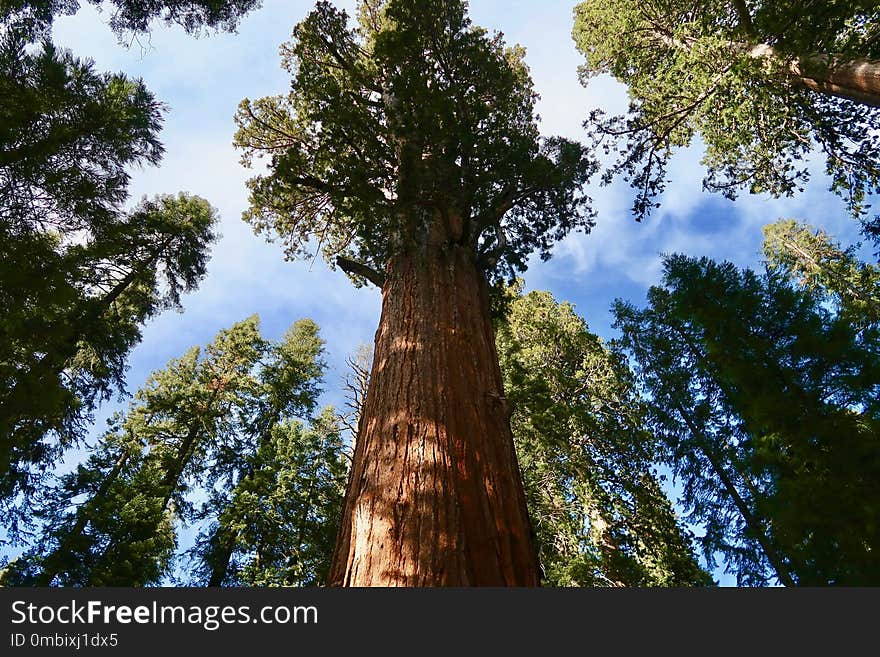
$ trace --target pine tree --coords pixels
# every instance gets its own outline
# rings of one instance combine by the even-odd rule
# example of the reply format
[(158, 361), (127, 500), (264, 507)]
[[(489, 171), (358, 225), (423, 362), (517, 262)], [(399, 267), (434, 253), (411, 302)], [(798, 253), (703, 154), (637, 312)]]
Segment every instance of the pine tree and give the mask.
[(858, 261), (854, 247), (843, 248), (822, 230), (814, 231), (811, 227), (793, 220), (786, 220), (764, 226), (764, 253), (770, 267), (810, 290), (831, 297), (838, 312), (860, 327), (876, 326), (880, 321), (880, 267)]
[(534, 111), (535, 95), (520, 48), (505, 48), (502, 39), (472, 25), (462, 1), (368, 0), (360, 4), (358, 25), (352, 29), (345, 14), (324, 1), (294, 30), (294, 40), (282, 48), (283, 63), (293, 76), (290, 93), (240, 104), (236, 142), (244, 151), (244, 162), (265, 155), (269, 171), (250, 180), (251, 206), (245, 216), (257, 230), (281, 237), (291, 257), (307, 254), (313, 237), (328, 260), (360, 283), (371, 282), (383, 289), (383, 309), (375, 344), (375, 355), (330, 580), (334, 585), (535, 585), (538, 580), (537, 562), (512, 441), (490, 319), (486, 282), (524, 268), (527, 256), (536, 251), (546, 257), (553, 242), (571, 230), (591, 226), (591, 213), (580, 188), (595, 168), (581, 145), (559, 138), (541, 139)]
[(201, 535), (193, 555), (198, 562), (196, 582), (211, 585), (301, 585), (325, 582), (337, 526), (347, 466), (343, 441), (331, 407), (325, 410), (315, 421), (303, 424), (312, 418), (320, 391), (319, 384), (325, 369), (324, 344), (313, 321), (303, 320), (294, 324), (279, 344), (268, 344), (256, 377), (259, 384), (247, 403), (236, 409), (239, 425), (235, 442), (220, 449), (207, 477), (212, 495), (198, 516), (211, 521)]
[(518, 457), (522, 468), (530, 514), (534, 521), (545, 582), (555, 586), (686, 586), (711, 584), (712, 580), (695, 562), (688, 533), (680, 527), (671, 504), (659, 486), (652, 462), (658, 445), (646, 426), (645, 410), (623, 355), (591, 333), (570, 304), (556, 302), (548, 292), (533, 292), (521, 297), (513, 287), (508, 314), (498, 329), (498, 346)]
[(699, 134), (707, 149), (703, 161), (708, 170), (703, 186), (733, 199), (739, 190), (791, 197), (808, 179), (807, 158), (817, 150), (824, 155), (832, 189), (846, 198), (849, 210), (866, 221), (868, 232), (878, 227), (867, 215), (869, 197), (880, 190), (880, 140), (876, 134), (880, 121), (880, 14), (875, 1), (806, 2), (751, 0), (694, 3), (681, 0), (613, 0), (609, 2), (583, 2), (576, 7), (574, 39), (587, 60), (581, 71), (583, 80), (600, 73), (609, 73), (628, 86), (632, 103), (627, 117), (608, 118), (598, 109), (587, 122), (597, 142), (619, 151), (619, 158), (607, 172), (606, 181), (621, 173), (637, 192), (634, 212), (638, 220), (649, 214), (666, 185), (666, 165), (674, 149), (690, 145)]
[(217, 519), (198, 546), (208, 585), (267, 586), (305, 586), (325, 584), (328, 572), (340, 515), (348, 466), (344, 445), (332, 407), (328, 407), (312, 425), (307, 427), (302, 422), (286, 419), (274, 424), (249, 460), (247, 470), (218, 509)]
[(51, 466), (54, 456), (79, 438), (94, 406), (117, 390), (123, 390), (127, 354), (140, 341), (142, 324), (166, 308), (179, 308), (181, 294), (195, 289), (206, 271), (209, 247), (214, 239), (215, 211), (202, 199), (181, 194), (142, 202), (135, 210), (94, 230), (86, 242), (68, 243), (41, 232), (14, 236), (0, 248), (5, 256), (0, 274), (0, 297), (11, 311), (0, 320), (0, 494), (6, 498), (31, 490), (34, 473)]
[[(256, 316), (223, 331), (203, 351), (196, 347), (154, 374), (138, 392), (127, 414), (118, 416), (95, 453), (72, 473), (62, 477), (57, 488), (45, 493), (39, 516), (46, 526), (42, 539), (33, 551), (10, 568), (6, 583), (73, 586), (140, 586), (158, 582), (167, 573), (176, 548), (176, 524), (194, 517), (188, 492), (204, 479), (208, 467), (222, 447), (236, 443), (237, 411), (259, 386), (251, 373), (263, 354), (265, 342), (259, 334)], [(71, 501), (81, 497), (86, 500), (71, 509)]]
[[(161, 0), (150, 2), (141, 2), (137, 0), (112, 0), (113, 9), (110, 20), (110, 26), (121, 38), (128, 32), (140, 33), (147, 32), (154, 19), (182, 26), (189, 33), (197, 33), (204, 28), (233, 31), (243, 16), (261, 4), (261, 0)], [(76, 14), (81, 5), (80, 0), (5, 0), (0, 7), (0, 22), (10, 25), (17, 31), (32, 37), (44, 35), (50, 31), (54, 19), (60, 16)], [(102, 0), (88, 0), (89, 4), (100, 6)]]
[(619, 301), (615, 310), (625, 345), (636, 360), (641, 381), (651, 401), (651, 425), (668, 448), (667, 460), (681, 478), (691, 520), (704, 524), (703, 548), (709, 560), (719, 551), (742, 585), (761, 585), (773, 579), (787, 585), (871, 584), (880, 581), (880, 563), (877, 559), (880, 465), (878, 400), (880, 364), (876, 326), (870, 336), (846, 315), (829, 312), (823, 294), (794, 286), (787, 277), (772, 269), (762, 275), (724, 263), (673, 256), (666, 259), (664, 286), (652, 288), (644, 311)]
[(186, 195), (157, 197), (125, 211), (131, 166), (157, 163), (163, 150), (157, 136), (163, 109), (141, 82), (117, 75), (95, 73), (92, 65), (46, 43), (31, 49), (13, 29), (0, 32), (0, 202), (0, 301), (7, 310), (0, 322), (0, 497), (7, 501), (30, 492), (55, 455), (77, 439), (94, 406), (121, 386), (127, 353), (140, 339), (140, 324), (165, 308), (179, 306), (181, 294), (193, 290), (204, 275), (217, 214), (204, 200)]

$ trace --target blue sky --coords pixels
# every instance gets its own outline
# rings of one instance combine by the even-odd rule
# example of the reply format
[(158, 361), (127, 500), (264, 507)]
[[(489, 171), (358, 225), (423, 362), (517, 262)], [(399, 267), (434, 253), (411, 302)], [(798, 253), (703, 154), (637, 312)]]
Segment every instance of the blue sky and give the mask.
[[(314, 4), (307, 0), (270, 0), (243, 20), (237, 34), (206, 35), (196, 40), (178, 28), (156, 24), (151, 34), (123, 47), (105, 23), (110, 17), (87, 5), (74, 16), (59, 20), (54, 29), (55, 42), (95, 61), (96, 69), (118, 71), (144, 79), (150, 89), (169, 106), (162, 137), (167, 152), (160, 167), (133, 171), (132, 197), (185, 191), (205, 197), (220, 211), (222, 238), (214, 250), (207, 277), (198, 291), (183, 298), (184, 313), (166, 313), (145, 326), (143, 342), (131, 353), (128, 383), (132, 393), (150, 373), (195, 344), (204, 344), (223, 328), (256, 312), (261, 316), (264, 335), (277, 339), (294, 320), (309, 316), (320, 325), (328, 346), (330, 366), (325, 402), (339, 404), (345, 358), (361, 343), (371, 343), (379, 319), (380, 297), (375, 289), (355, 289), (341, 272), (331, 272), (319, 258), (313, 262), (285, 262), (280, 249), (255, 236), (240, 217), (248, 202), (244, 182), (252, 173), (240, 166), (238, 153), (232, 148), (233, 115), (240, 100), (285, 92), (290, 80), (279, 66), (278, 47)], [(660, 211), (640, 225), (630, 216), (631, 192), (626, 186), (591, 187), (599, 222), (590, 235), (573, 234), (557, 246), (550, 262), (537, 261), (524, 276), (527, 289), (548, 289), (560, 300), (571, 301), (599, 335), (613, 337), (609, 305), (618, 296), (640, 304), (649, 286), (659, 281), (660, 254), (675, 252), (730, 260), (741, 266), (758, 265), (762, 225), (783, 217), (794, 217), (821, 226), (846, 243), (857, 241), (856, 223), (846, 216), (841, 201), (829, 193), (820, 166), (807, 192), (794, 199), (774, 200), (763, 197), (743, 197), (735, 204), (701, 192), (700, 148), (677, 153), (669, 170), (671, 181)], [(581, 60), (570, 37), (574, 0), (471, 0), (473, 22), (504, 33), (507, 40), (527, 47), (527, 57), (539, 94), (543, 133), (583, 139), (582, 122), (592, 108), (601, 107), (610, 113), (624, 110), (627, 102), (626, 90), (611, 79), (598, 78), (585, 90), (578, 82), (576, 69)], [(100, 422), (120, 405), (108, 404), (100, 411)], [(335, 3), (350, 10), (356, 4), (351, 0)]]

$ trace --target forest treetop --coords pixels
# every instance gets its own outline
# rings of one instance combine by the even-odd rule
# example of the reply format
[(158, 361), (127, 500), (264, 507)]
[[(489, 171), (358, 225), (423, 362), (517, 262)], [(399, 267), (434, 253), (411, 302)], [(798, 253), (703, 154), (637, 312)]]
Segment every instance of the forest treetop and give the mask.
[[(110, 26), (119, 37), (131, 32), (138, 33), (147, 32), (152, 21), (156, 19), (180, 25), (190, 34), (198, 33), (201, 28), (233, 31), (243, 16), (262, 4), (261, 0), (152, 0), (148, 2), (137, 0), (111, 0)], [(13, 26), (31, 36), (46, 35), (56, 17), (75, 14), (81, 7), (79, 0), (4, 0), (0, 5), (0, 23)], [(89, 4), (101, 7), (104, 0), (87, 0)]]
[(718, 2), (671, 0), (582, 1), (575, 10), (574, 41), (587, 59), (581, 70), (583, 80), (607, 72), (629, 87), (631, 106), (627, 117), (606, 117), (600, 109), (593, 112), (586, 124), (597, 144), (618, 154), (604, 180), (621, 175), (638, 193), (632, 210), (638, 220), (649, 214), (667, 185), (666, 166), (674, 149), (691, 145), (699, 134), (706, 146), (704, 188), (733, 199), (740, 190), (788, 197), (802, 190), (810, 176), (809, 157), (816, 152), (823, 154), (832, 190), (844, 198), (851, 213), (864, 221), (868, 233), (878, 230), (877, 220), (868, 218), (870, 198), (880, 192), (880, 140), (876, 128), (880, 123), (880, 7), (873, 0), (854, 0), (837, 2), (741, 0)]
[(497, 264), (501, 275), (524, 269), (526, 257), (535, 250), (547, 257), (551, 244), (574, 228), (590, 228), (593, 215), (582, 187), (595, 168), (583, 145), (561, 138), (540, 138), (535, 110), (536, 96), (521, 47), (506, 47), (501, 36), (471, 25), (465, 1), (369, 0), (360, 4), (357, 26), (350, 26), (347, 14), (327, 2), (319, 2), (313, 12), (293, 30), (293, 40), (282, 47), (282, 63), (293, 77), (289, 94), (242, 101), (236, 118), (239, 128), (235, 141), (248, 166), (256, 156), (268, 158), (269, 171), (250, 180), (251, 206), (244, 216), (258, 232), (280, 235), (290, 257), (306, 256), (314, 238), (331, 264), (343, 264), (358, 282), (368, 279), (379, 284), (388, 259), (398, 250), (425, 244), (439, 237), (474, 249), (489, 270)]

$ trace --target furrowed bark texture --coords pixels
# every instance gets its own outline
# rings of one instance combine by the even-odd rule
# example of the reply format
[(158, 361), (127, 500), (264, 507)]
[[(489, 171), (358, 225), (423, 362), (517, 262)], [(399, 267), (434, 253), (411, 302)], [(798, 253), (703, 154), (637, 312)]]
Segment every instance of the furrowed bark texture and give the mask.
[(538, 586), (538, 567), (519, 469), (516, 459), (490, 319), (485, 280), (468, 249), (453, 242), (399, 256), (391, 261), (383, 294), (383, 310), (375, 342), (375, 356), (329, 581), (334, 586)]

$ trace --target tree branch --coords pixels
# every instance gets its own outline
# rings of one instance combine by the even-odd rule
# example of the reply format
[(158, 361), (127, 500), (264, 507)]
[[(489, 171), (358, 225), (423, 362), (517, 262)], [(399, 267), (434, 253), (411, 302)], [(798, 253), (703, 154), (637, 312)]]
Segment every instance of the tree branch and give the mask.
[(508, 244), (507, 236), (500, 224), (495, 224), (494, 228), (496, 237), (496, 243), (494, 247), (480, 255), (479, 260), (483, 265), (490, 268), (495, 266), (502, 255), (507, 248)]
[(356, 262), (342, 256), (337, 256), (336, 261), (336, 265), (349, 275), (361, 277), (367, 280), (377, 287), (381, 290), (385, 286), (385, 275), (364, 264)]
[(748, 8), (744, 0), (733, 0), (733, 4), (737, 15), (739, 26), (743, 33), (749, 36), (754, 35), (754, 28)]

